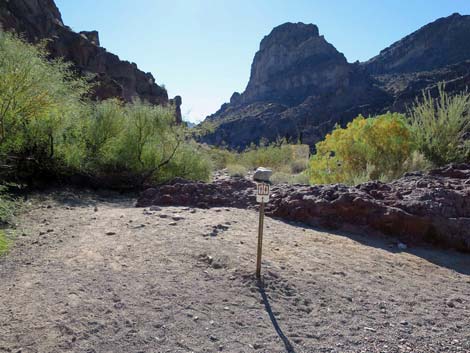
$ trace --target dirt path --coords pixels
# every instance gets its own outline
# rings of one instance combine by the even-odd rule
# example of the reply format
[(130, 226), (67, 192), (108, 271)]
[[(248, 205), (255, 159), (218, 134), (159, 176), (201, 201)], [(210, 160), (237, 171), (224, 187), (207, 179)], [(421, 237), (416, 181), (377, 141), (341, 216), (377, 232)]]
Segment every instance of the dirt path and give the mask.
[(470, 352), (470, 255), (422, 249), (398, 253), (390, 240), (370, 239), (325, 233), (267, 218), (264, 248), (264, 287), (259, 287), (254, 279), (257, 216), (255, 212), (232, 209), (196, 210), (172, 207), (153, 212), (132, 207), (134, 200), (83, 194), (78, 198), (63, 192), (49, 197), (35, 197), (30, 211), (21, 218), (17, 243), (9, 254), (0, 259), (0, 352), (270, 352)]

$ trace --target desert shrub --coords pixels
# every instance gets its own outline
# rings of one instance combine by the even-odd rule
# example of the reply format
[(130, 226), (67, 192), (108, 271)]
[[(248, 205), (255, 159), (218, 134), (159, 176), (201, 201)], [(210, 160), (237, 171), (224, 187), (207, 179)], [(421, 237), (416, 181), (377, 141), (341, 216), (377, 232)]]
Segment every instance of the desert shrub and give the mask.
[(8, 188), (4, 185), (0, 185), (0, 255), (7, 251), (11, 241), (6, 234), (5, 229), (10, 227), (13, 221), (15, 213), (19, 207), (20, 203), (9, 195)]
[(367, 119), (361, 116), (348, 123), (346, 128), (336, 127), (331, 134), (327, 134), (324, 140), (316, 144), (316, 154), (311, 158), (308, 172), (311, 183), (354, 183), (361, 179), (392, 179), (404, 172), (404, 164), (410, 157), (415, 149), (410, 129), (403, 115), (388, 113), (383, 115)]
[(7, 251), (9, 246), (10, 241), (3, 230), (0, 230), (0, 255), (1, 255)]
[(248, 171), (246, 167), (242, 165), (238, 164), (230, 164), (226, 167), (229, 175), (233, 177), (243, 177), (247, 175)]
[(281, 171), (285, 173), (297, 174), (303, 172), (308, 167), (309, 151), (309, 145), (299, 145), (289, 144), (281, 140), (270, 144), (262, 143), (259, 146), (252, 144), (245, 150), (241, 152), (237, 152), (226, 149), (206, 146), (200, 146), (209, 157), (215, 170), (220, 170), (229, 167), (232, 169), (236, 168), (240, 171), (242, 166), (245, 174), (248, 170), (252, 170), (260, 166), (271, 168), (275, 171)]
[(237, 153), (224, 148), (212, 147), (205, 145), (201, 147), (204, 152), (209, 158), (211, 160), (212, 164), (214, 170), (220, 170), (226, 168), (228, 165), (236, 163)]
[(293, 174), (297, 174), (301, 173), (307, 169), (308, 165), (308, 159), (302, 159), (298, 160), (294, 160), (289, 164), (291, 173)]
[(0, 31), (0, 156), (3, 173), (7, 172), (11, 175), (27, 173), (31, 175), (44, 168), (51, 168), (51, 162), (55, 158), (57, 140), (62, 138), (64, 123), (70, 113), (74, 111), (81, 102), (81, 98), (90, 88), (84, 79), (75, 77), (68, 63), (58, 60), (47, 60), (47, 54), (43, 45), (35, 46), (28, 44), (14, 35)]
[(271, 144), (261, 144), (260, 146), (252, 145), (238, 155), (237, 162), (243, 165), (249, 169), (254, 169), (260, 166), (271, 168), (275, 171), (281, 171), (287, 173), (298, 173), (305, 169), (304, 165), (308, 163), (308, 145), (297, 145), (289, 144), (282, 140)]
[(198, 151), (197, 146), (186, 138), (184, 127), (174, 125), (174, 111), (169, 107), (155, 106), (141, 101), (125, 104), (115, 99), (93, 103), (81, 119), (80, 127), (73, 130), (75, 136), (69, 138), (71, 145), (64, 154), (64, 160), (79, 171), (94, 175), (119, 174), (134, 175), (134, 180), (140, 180), (141, 183), (166, 181), (177, 176), (191, 179), (208, 180), (211, 169), (210, 163), (204, 155)]
[(439, 84), (438, 89), (439, 94), (437, 98), (433, 98), (430, 93), (423, 93), (422, 99), (417, 99), (409, 113), (413, 133), (416, 139), (417, 147), (427, 159), (437, 166), (439, 166), (452, 162), (460, 162), (467, 161), (470, 156), (470, 142), (468, 138), (470, 131), (470, 94), (466, 91), (452, 96), (447, 93), (443, 84)]
[(0, 185), (0, 226), (4, 226), (12, 222), (16, 208), (17, 209), (18, 204), (8, 193), (7, 187), (3, 185)]
[(167, 181), (177, 177), (193, 180), (206, 181), (210, 181), (212, 170), (212, 163), (209, 157), (201, 151), (193, 141), (186, 141), (177, 150), (174, 156), (170, 161), (167, 166), (165, 166), (155, 174), (154, 181), (159, 182)]
[(271, 144), (257, 146), (252, 145), (246, 150), (240, 154), (238, 162), (250, 169), (254, 169), (260, 166), (268, 167), (270, 168), (279, 170), (288, 167), (292, 159), (292, 150), (289, 145), (280, 143), (275, 143)]
[(309, 180), (308, 175), (304, 174), (306, 173), (295, 174), (280, 172), (274, 172), (270, 180), (274, 184), (302, 184), (307, 185), (309, 184)]
[(426, 171), (432, 168), (433, 164), (419, 151), (415, 150), (408, 159), (404, 162), (403, 169), (403, 170), (407, 172), (418, 171)]

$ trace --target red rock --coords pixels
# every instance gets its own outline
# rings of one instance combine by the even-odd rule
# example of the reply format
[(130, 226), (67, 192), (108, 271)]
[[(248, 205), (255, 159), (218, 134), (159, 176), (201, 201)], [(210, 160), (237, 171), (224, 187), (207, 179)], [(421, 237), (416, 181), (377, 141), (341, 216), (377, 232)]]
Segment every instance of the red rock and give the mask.
[[(277, 185), (272, 187), (271, 201), (266, 205), (266, 214), (287, 220), (301, 222), (309, 225), (372, 234), (380, 233), (398, 238), (408, 244), (426, 243), (470, 252), (470, 186), (467, 182), (470, 177), (470, 164), (452, 165), (425, 173), (409, 173), (396, 181), (386, 184), (376, 181), (366, 183), (351, 187), (340, 185), (301, 186)], [(234, 179), (208, 183), (192, 182), (179, 179), (169, 184), (145, 190), (138, 199), (137, 207), (147, 207), (153, 205), (168, 205), (202, 207), (225, 207), (256, 208), (257, 204), (254, 196), (255, 184), (247, 179)]]

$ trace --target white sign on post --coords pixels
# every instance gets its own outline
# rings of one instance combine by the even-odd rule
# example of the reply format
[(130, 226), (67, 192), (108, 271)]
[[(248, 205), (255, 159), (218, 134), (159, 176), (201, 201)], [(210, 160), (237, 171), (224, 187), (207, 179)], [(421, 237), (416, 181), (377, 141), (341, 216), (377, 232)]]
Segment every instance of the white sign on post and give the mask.
[(259, 183), (257, 184), (257, 188), (256, 201), (259, 203), (265, 203), (269, 202), (270, 186), (269, 184), (265, 183)]

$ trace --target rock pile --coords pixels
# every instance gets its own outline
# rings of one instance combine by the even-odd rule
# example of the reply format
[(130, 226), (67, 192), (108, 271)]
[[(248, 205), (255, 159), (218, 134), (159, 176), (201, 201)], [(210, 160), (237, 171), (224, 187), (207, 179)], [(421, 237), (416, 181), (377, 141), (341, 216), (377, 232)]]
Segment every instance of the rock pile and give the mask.
[[(390, 183), (374, 181), (354, 186), (346, 186), (341, 184), (312, 186), (296, 185), (278, 185), (273, 187), (270, 201), (266, 207), (266, 214), (288, 220), (331, 229), (354, 231), (369, 234), (379, 233), (396, 237), (409, 244), (426, 243), (470, 252), (470, 164), (460, 164), (433, 170), (427, 173), (418, 172), (405, 174), (402, 178)], [(137, 203), (138, 208), (156, 205), (191, 206), (203, 208), (220, 207), (255, 208), (255, 183), (241, 178), (208, 183), (194, 182), (178, 179), (168, 184), (145, 190), (141, 195)]]
[(144, 191), (139, 198), (137, 203), (137, 207), (147, 207), (152, 205), (167, 206), (188, 206), (201, 208), (220, 207), (229, 207), (244, 208), (255, 205), (255, 184), (247, 179), (241, 178), (236, 178), (225, 180), (220, 180), (213, 183), (195, 182), (177, 178), (171, 182), (156, 188), (150, 188)]

